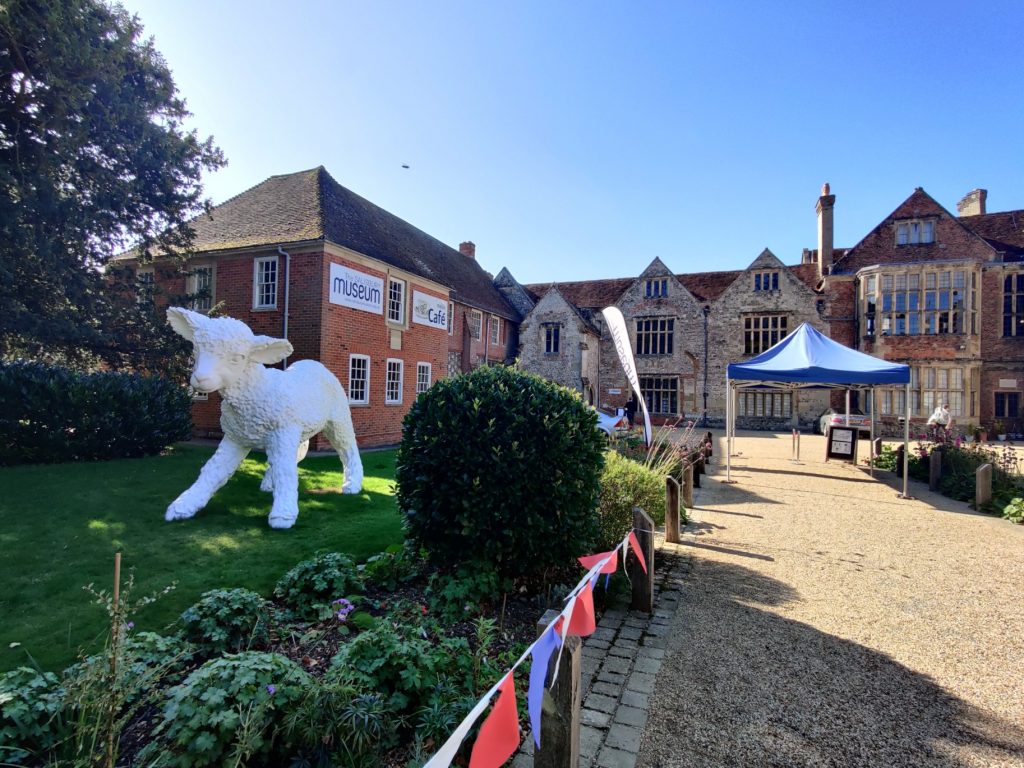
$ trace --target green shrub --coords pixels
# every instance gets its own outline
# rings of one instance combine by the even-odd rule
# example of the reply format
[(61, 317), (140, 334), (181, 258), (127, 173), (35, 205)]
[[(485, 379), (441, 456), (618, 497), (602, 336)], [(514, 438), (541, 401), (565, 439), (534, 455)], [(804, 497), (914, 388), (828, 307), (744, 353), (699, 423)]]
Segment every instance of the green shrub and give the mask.
[(336, 599), (362, 594), (363, 588), (362, 579), (356, 566), (350, 558), (340, 553), (319, 553), (314, 558), (301, 562), (286, 573), (275, 586), (274, 595), (301, 618), (309, 620), (323, 620), (333, 613), (331, 603)]
[(20, 765), (31, 762), (38, 764), (44, 763), (63, 736), (59, 720), (63, 697), (63, 691), (56, 676), (51, 673), (42, 673), (27, 667), (20, 667), (0, 675), (0, 765)]
[(596, 427), (596, 414), (572, 391), (516, 369), (499, 366), (481, 366), (469, 374), (439, 381), (416, 400), (404, 421), (403, 436), (396, 463), (397, 499), (411, 539), (426, 550), (434, 563), (447, 568), (466, 562), (477, 562), (498, 572), (502, 577), (537, 575), (589, 552), (596, 537), (596, 506), (606, 437)]
[(212, 590), (204, 593), (199, 601), (181, 614), (181, 620), (186, 638), (196, 645), (213, 654), (232, 653), (263, 647), (267, 641), (271, 604), (255, 592), (242, 588)]
[(165, 750), (157, 764), (193, 768), (228, 765), (231, 754), (266, 756), (286, 753), (286, 745), (274, 741), (284, 716), (312, 684), (312, 679), (298, 664), (279, 654), (250, 651), (209, 661), (189, 675), (183, 682), (168, 691), (157, 731), (158, 740), (150, 751)]
[(452, 624), (480, 612), (481, 608), (490, 604), (509, 589), (509, 583), (501, 579), (494, 570), (474, 564), (461, 564), (452, 572), (435, 572), (430, 578), (428, 588), (431, 612), (440, 617), (445, 623)]
[[(602, 476), (598, 512), (600, 530), (598, 549), (605, 550), (613, 547), (623, 539), (633, 527), (633, 508), (638, 505), (659, 525), (664, 523), (665, 509), (665, 479), (663, 475), (614, 451), (608, 451)], [(685, 522), (685, 513), (681, 510), (680, 523)]]
[(1002, 508), (1002, 517), (1012, 522), (1019, 524), (1024, 524), (1024, 498), (1016, 497)]
[(429, 640), (416, 620), (399, 621), (384, 620), (342, 646), (332, 660), (330, 679), (363, 690), (376, 691), (387, 697), (388, 707), (399, 713), (410, 712), (423, 704), (442, 677), (459, 676), (460, 665), (468, 664), (466, 641), (458, 639)]
[(417, 560), (416, 555), (409, 547), (396, 544), (390, 546), (383, 552), (370, 558), (358, 568), (364, 582), (367, 586), (372, 585), (377, 586), (390, 590), (395, 590), (400, 583), (407, 582), (418, 576), (421, 570), (421, 563)]
[(83, 373), (35, 362), (0, 362), (0, 401), (5, 405), (0, 411), (0, 465), (112, 459), (156, 454), (170, 444), (188, 437), (191, 431), (191, 399), (186, 388), (162, 378), (112, 372)]
[(374, 751), (397, 744), (399, 731), (395, 713), (380, 694), (361, 690), (351, 685), (333, 680), (315, 680), (298, 703), (285, 717), (283, 729), (287, 738), (298, 749), (298, 755), (291, 765), (356, 765)]

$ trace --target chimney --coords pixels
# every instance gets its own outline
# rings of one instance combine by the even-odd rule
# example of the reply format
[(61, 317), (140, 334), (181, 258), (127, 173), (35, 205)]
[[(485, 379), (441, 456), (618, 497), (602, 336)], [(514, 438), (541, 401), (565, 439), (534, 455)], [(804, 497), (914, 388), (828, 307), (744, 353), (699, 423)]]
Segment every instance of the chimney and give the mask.
[(817, 201), (816, 206), (818, 229), (818, 273), (820, 278), (829, 274), (832, 266), (833, 252), (833, 210), (836, 197), (830, 193), (830, 185), (826, 182), (822, 188), (821, 195)]
[(471, 241), (466, 241), (459, 244), (459, 252), (471, 259), (475, 259), (476, 245)]
[(958, 215), (960, 217), (986, 214), (986, 208), (987, 190), (983, 189), (975, 189), (963, 197), (957, 204)]

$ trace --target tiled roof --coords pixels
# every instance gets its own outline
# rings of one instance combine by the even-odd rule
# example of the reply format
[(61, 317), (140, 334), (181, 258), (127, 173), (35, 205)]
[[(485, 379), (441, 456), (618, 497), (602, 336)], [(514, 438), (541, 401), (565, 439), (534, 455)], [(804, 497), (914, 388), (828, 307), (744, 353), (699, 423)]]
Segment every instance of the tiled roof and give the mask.
[(560, 293), (570, 302), (580, 308), (602, 308), (614, 305), (625, 291), (635, 282), (637, 278), (618, 278), (599, 280), (537, 284), (529, 284), (524, 286), (536, 301), (543, 297), (552, 286), (556, 285)]
[(675, 276), (698, 301), (712, 301), (716, 299), (742, 274), (742, 270), (730, 271), (680, 274)]
[(202, 252), (270, 245), (307, 240), (326, 240), (405, 271), (435, 281), (452, 289), (452, 299), (518, 321), (519, 315), (492, 285), (491, 278), (475, 261), (342, 186), (322, 166), (311, 170), (272, 177), (220, 205), (191, 223), (196, 233), (195, 249)]
[(1013, 260), (1024, 258), (1024, 210), (959, 217), (959, 221), (970, 230), (987, 241), (996, 250), (1005, 253), (1007, 257)]

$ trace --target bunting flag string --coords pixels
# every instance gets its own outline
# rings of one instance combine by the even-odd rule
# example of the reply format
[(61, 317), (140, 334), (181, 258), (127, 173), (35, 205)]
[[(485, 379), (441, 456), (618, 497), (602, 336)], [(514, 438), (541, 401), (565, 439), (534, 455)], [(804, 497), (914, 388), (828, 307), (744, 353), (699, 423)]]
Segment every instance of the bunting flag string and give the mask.
[(489, 716), (483, 723), (471, 753), (469, 768), (498, 768), (515, 752), (519, 745), (519, 726), (517, 704), (515, 694), (513, 670), (509, 670), (499, 686), (498, 698)]
[(643, 553), (634, 531), (629, 531), (628, 540), (644, 572), (647, 573), (647, 567)]
[(587, 572), (565, 598), (566, 604), (559, 615), (523, 653), (507, 672), (477, 703), (448, 739), (423, 768), (448, 768), (472, 727), (498, 693), (498, 698), (491, 712), (482, 725), (471, 753), (470, 768), (497, 768), (513, 754), (519, 743), (518, 711), (514, 689), (514, 671), (532, 654), (532, 662), (527, 700), (530, 720), (536, 746), (540, 748), (540, 718), (548, 664), (557, 646), (558, 652), (552, 678), (556, 680), (566, 638), (570, 636), (587, 636), (596, 630), (596, 618), (593, 599), (593, 588), (600, 574), (610, 574), (617, 571), (621, 549), (623, 565), (627, 548), (632, 547), (646, 573), (647, 567), (636, 536), (631, 532), (611, 551), (578, 558)]
[(527, 701), (532, 733), (536, 747), (540, 748), (541, 713), (547, 673), (550, 658), (554, 651), (560, 644), (558, 632), (544, 632), (533, 647)]

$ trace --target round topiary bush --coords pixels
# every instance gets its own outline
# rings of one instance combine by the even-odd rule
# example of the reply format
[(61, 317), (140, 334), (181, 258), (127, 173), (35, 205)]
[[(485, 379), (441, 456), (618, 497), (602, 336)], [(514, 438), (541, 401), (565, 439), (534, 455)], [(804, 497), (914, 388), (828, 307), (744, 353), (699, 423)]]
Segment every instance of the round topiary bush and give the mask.
[(429, 559), (446, 568), (470, 562), (495, 570), (504, 577), (537, 575), (554, 566), (561, 566), (590, 551), (597, 533), (595, 512), (606, 439), (596, 426), (597, 416), (573, 391), (511, 367), (483, 366), (466, 375), (439, 381), (417, 399), (405, 419), (396, 468), (397, 502), (404, 515), (409, 537), (427, 550)]

